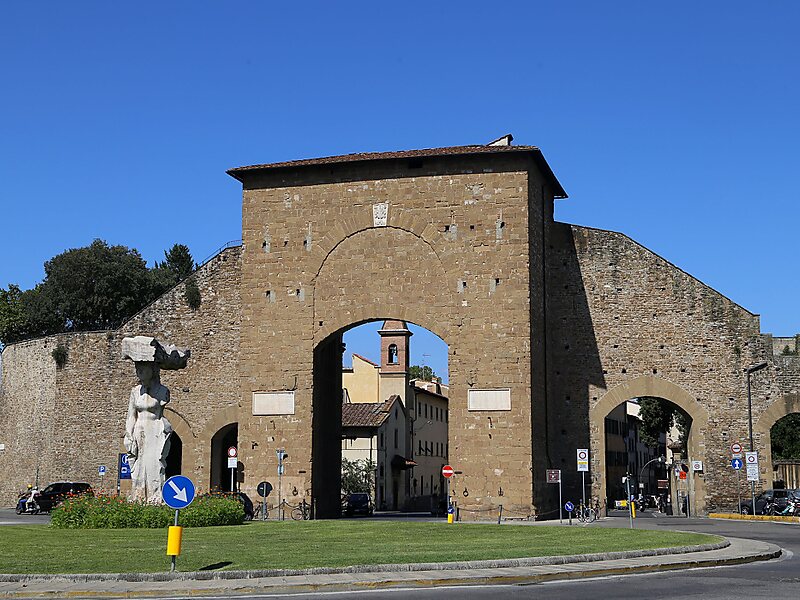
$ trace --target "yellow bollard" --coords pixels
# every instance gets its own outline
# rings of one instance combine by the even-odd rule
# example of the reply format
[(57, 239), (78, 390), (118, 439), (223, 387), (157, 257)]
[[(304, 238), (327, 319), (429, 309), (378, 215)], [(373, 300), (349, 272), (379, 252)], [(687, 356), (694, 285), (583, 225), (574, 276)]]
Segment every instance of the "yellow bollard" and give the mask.
[(452, 524), (454, 521), (454, 516), (452, 513), (448, 513), (447, 518), (447, 520), (448, 524)]
[(168, 531), (168, 538), (166, 556), (178, 556), (181, 552), (182, 530), (183, 528), (179, 526), (169, 526)]
[(635, 518), (636, 518), (636, 506), (635, 502), (631, 501), (631, 507), (632, 517)]

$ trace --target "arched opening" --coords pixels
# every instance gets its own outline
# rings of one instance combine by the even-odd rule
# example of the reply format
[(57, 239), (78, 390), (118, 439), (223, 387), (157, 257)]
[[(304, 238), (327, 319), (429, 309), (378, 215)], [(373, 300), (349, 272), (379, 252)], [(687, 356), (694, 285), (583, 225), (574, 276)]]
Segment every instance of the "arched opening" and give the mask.
[(448, 458), (448, 421), (447, 344), (428, 330), (399, 319), (377, 319), (345, 327), (318, 344), (314, 354), (313, 461), (312, 493), (319, 517), (336, 517), (344, 506), (346, 515), (352, 512), (347, 499), (350, 494), (369, 494), (374, 510), (437, 510), (445, 499), (440, 473)]
[(795, 489), (800, 488), (800, 413), (790, 413), (776, 421), (770, 430), (771, 452), (773, 471), (773, 487)]
[(691, 417), (674, 403), (659, 397), (646, 396), (628, 400), (618, 405), (604, 418), (606, 502), (609, 509), (622, 508), (622, 504), (630, 495), (640, 501), (640, 506), (662, 510), (669, 514), (686, 511), (691, 491), (689, 485), (688, 439), (691, 431)]
[[(650, 398), (659, 398), (675, 411), (679, 410), (690, 417), (690, 423), (687, 428), (684, 445), (677, 445), (674, 436), (667, 444), (668, 483), (674, 514), (680, 514), (681, 506), (678, 502), (678, 490), (684, 490), (680, 500), (688, 496), (688, 512), (693, 515), (705, 514), (706, 510), (706, 486), (702, 471), (692, 471), (692, 463), (705, 470), (706, 462), (704, 437), (708, 422), (708, 412), (696, 398), (677, 384), (653, 375), (643, 375), (613, 387), (590, 408), (592, 493), (600, 500), (601, 508), (613, 509), (616, 498), (609, 496), (610, 491), (618, 495), (618, 491), (607, 483), (606, 418), (619, 406), (635, 399)], [(686, 473), (684, 480), (676, 474), (676, 470)], [(632, 473), (633, 477), (642, 478), (638, 473)]]
[(231, 423), (219, 429), (212, 437), (211, 444), (210, 489), (224, 491), (234, 491), (236, 488), (236, 469), (232, 469), (228, 467), (228, 449), (232, 447), (238, 447), (238, 423)]
[(170, 448), (166, 460), (165, 477), (167, 478), (181, 474), (182, 468), (182, 441), (177, 432), (173, 431), (170, 436)]

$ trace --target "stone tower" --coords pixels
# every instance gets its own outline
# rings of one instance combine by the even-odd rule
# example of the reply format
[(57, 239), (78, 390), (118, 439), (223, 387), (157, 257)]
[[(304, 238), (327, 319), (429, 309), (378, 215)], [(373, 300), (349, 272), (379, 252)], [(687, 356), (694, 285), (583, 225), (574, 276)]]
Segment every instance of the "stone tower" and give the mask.
[(412, 334), (409, 330), (405, 321), (395, 320), (386, 320), (378, 332), (381, 338), (381, 353), (379, 385), (379, 399), (384, 400), (395, 394), (399, 396), (405, 405), (407, 405), (407, 396), (406, 392), (408, 384), (409, 362), (409, 342)]

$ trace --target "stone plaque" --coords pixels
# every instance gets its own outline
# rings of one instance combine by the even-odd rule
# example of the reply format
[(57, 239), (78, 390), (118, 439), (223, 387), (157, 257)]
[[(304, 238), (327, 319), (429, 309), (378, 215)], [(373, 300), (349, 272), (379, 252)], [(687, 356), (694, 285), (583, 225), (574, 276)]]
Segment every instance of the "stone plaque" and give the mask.
[(253, 392), (253, 399), (252, 414), (257, 416), (274, 415), (290, 415), (295, 414), (295, 391), (280, 391), (278, 392)]
[(380, 203), (376, 204), (373, 204), (373, 217), (374, 227), (384, 227), (387, 225), (388, 215), (388, 203)]
[(511, 410), (511, 404), (510, 389), (488, 389), (482, 390), (470, 389), (468, 392), (468, 411), (506, 411)]

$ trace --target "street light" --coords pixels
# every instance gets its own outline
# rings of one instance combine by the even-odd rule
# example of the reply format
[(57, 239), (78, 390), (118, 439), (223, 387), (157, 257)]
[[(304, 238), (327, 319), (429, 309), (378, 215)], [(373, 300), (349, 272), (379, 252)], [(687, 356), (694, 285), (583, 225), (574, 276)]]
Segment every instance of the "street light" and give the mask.
[[(744, 369), (747, 376), (747, 389), (748, 407), (749, 429), (750, 452), (754, 452), (753, 422), (752, 413), (751, 382), (751, 374), (761, 370), (768, 366), (768, 362), (763, 362)], [(756, 512), (755, 491), (755, 481), (751, 481), (751, 490), (752, 512), (755, 516)]]
[(643, 478), (643, 473), (647, 466), (654, 462), (658, 462), (662, 464), (666, 463), (666, 456), (659, 456), (659, 457), (652, 459), (645, 464), (640, 471), (640, 473), (638, 481), (641, 483)]

